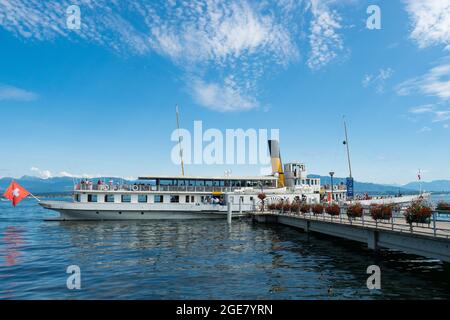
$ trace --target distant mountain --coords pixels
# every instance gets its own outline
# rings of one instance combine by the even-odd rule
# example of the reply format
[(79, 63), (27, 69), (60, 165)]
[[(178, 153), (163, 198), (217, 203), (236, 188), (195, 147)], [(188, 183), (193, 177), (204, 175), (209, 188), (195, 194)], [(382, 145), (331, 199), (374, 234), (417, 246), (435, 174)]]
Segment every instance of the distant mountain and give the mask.
[[(25, 188), (32, 193), (62, 193), (71, 192), (73, 189), (73, 178), (69, 177), (55, 177), (44, 179), (38, 177), (30, 176), (24, 176), (14, 180)], [(0, 191), (3, 195), (4, 190), (8, 187), (12, 180), (12, 178), (0, 178)], [(124, 180), (119, 178), (113, 178), (107, 177), (109, 178), (101, 178), (109, 181), (110, 179), (117, 180)], [(93, 178), (92, 181), (95, 181), (99, 178)]]
[[(354, 189), (355, 193), (375, 193), (392, 194), (396, 194), (400, 192), (404, 194), (407, 193), (412, 193), (416, 190), (403, 186), (378, 184), (365, 182), (356, 181), (355, 179), (354, 184)], [(316, 178), (321, 178), (321, 185), (331, 184), (331, 178), (328, 176), (323, 176), (311, 174), (307, 177)], [(333, 180), (333, 184), (346, 184), (346, 178), (334, 177)]]
[[(73, 182), (72, 178), (68, 177), (56, 177), (47, 179), (43, 179), (38, 177), (26, 176), (21, 177), (23, 178), (13, 179), (28, 190), (33, 193), (43, 193), (66, 192), (70, 192), (73, 188)], [(0, 190), (3, 192), (8, 187), (12, 179), (13, 178), (0, 178)]]
[[(45, 179), (32, 176), (23, 176), (22, 178), (14, 179), (32, 193), (60, 193), (71, 192), (73, 189), (73, 179), (70, 177), (56, 177)], [(401, 186), (397, 185), (388, 185), (371, 183), (365, 182), (355, 181), (354, 189), (356, 193), (372, 193), (395, 194), (399, 192), (404, 194), (416, 192), (420, 189), (419, 182), (412, 182)], [(422, 182), (422, 190), (433, 192), (450, 192), (450, 180), (437, 180), (429, 182)], [(13, 178), (0, 178), (0, 192), (3, 193), (10, 183)], [(330, 184), (330, 177), (311, 174), (308, 177), (321, 179), (321, 185)], [(345, 178), (335, 177), (332, 182), (335, 184), (345, 183)], [(125, 181), (124, 179), (111, 177), (104, 177), (101, 179), (108, 180), (112, 179), (116, 181), (120, 180)], [(91, 180), (95, 181), (99, 178), (94, 178)]]
[[(433, 180), (435, 181), (427, 182), (423, 182), (421, 183), (422, 187), (422, 190), (433, 192), (450, 192), (450, 180)], [(417, 190), (420, 190), (420, 183), (418, 182), (412, 182), (402, 186), (409, 189)]]

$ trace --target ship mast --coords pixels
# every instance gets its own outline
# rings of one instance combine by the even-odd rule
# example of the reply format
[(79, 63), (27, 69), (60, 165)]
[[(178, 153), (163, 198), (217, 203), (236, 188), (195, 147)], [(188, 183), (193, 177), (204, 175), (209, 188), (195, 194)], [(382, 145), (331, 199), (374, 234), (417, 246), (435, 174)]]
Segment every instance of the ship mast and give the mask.
[(178, 105), (176, 105), (176, 116), (177, 126), (178, 136), (179, 146), (180, 150), (179, 151), (181, 162), (181, 166), (182, 176), (184, 176), (184, 168), (183, 155), (183, 151), (181, 143), (180, 126), (179, 116), (179, 112)]
[(343, 116), (343, 120), (345, 133), (345, 139), (344, 143), (346, 146), (347, 155), (349, 171), (349, 177), (352, 178), (351, 162), (350, 159), (349, 145), (348, 141), (347, 128), (345, 118), (345, 116)]

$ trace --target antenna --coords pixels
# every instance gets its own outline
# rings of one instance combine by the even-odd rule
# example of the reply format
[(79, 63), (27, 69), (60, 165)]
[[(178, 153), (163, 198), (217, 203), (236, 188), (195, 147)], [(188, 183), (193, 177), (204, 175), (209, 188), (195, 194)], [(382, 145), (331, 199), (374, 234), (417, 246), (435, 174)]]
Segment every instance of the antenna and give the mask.
[(181, 164), (182, 176), (184, 176), (184, 168), (183, 155), (183, 151), (181, 143), (180, 126), (179, 116), (179, 112), (178, 105), (176, 105), (176, 116), (177, 126), (178, 136), (179, 146), (180, 150), (179, 151), (181, 162)]
[(352, 178), (351, 162), (350, 159), (349, 145), (348, 141), (347, 128), (345, 118), (345, 116), (343, 116), (343, 120), (345, 133), (345, 141), (343, 142), (346, 147), (348, 161), (349, 173), (349, 177)]

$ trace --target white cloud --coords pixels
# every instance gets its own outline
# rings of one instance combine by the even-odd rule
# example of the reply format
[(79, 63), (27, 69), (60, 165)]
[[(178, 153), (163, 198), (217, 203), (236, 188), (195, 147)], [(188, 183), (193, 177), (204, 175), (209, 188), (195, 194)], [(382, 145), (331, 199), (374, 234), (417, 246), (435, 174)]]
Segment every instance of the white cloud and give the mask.
[(228, 78), (223, 84), (211, 83), (206, 83), (201, 80), (194, 80), (193, 91), (195, 100), (199, 103), (211, 109), (219, 111), (231, 111), (246, 110), (254, 108), (258, 106), (256, 99), (243, 95), (233, 81)]
[[(69, 30), (66, 26), (65, 9), (73, 4), (73, 0), (48, 1), (34, 0), (0, 0), (0, 26), (20, 38), (42, 41), (64, 38), (76, 42), (83, 40), (112, 50), (120, 55), (144, 55), (155, 52), (169, 59), (182, 70), (186, 78), (202, 79), (201, 83), (210, 83), (209, 94), (216, 86), (225, 89), (225, 93), (211, 95), (226, 98), (219, 104), (223, 106), (218, 109), (211, 96), (203, 97), (202, 90), (191, 91), (194, 99), (206, 107), (222, 111), (235, 110), (241, 105), (244, 111), (257, 106), (258, 86), (260, 79), (299, 60), (301, 43), (304, 39), (304, 21), (311, 9), (310, 35), (306, 37), (312, 49), (306, 64), (313, 69), (319, 69), (334, 60), (343, 48), (343, 40), (338, 31), (342, 28), (341, 19), (337, 11), (330, 8), (336, 1), (314, 0), (297, 1), (289, 0), (279, 0), (275, 2), (244, 0), (231, 0), (226, 2), (215, 0), (169, 1), (156, 2), (135, 0), (124, 1), (91, 0), (80, 0), (76, 2), (81, 8), (81, 30)], [(233, 87), (226, 84), (227, 79), (233, 79)], [(187, 85), (192, 90), (199, 87)]]
[(85, 173), (81, 174), (73, 174), (66, 171), (62, 171), (56, 174), (54, 174), (49, 170), (41, 170), (40, 168), (33, 166), (30, 170), (38, 177), (43, 179), (47, 179), (57, 177), (83, 178), (90, 179), (99, 177), (112, 176), (110, 175), (105, 175), (100, 173), (94, 174), (89, 174)]
[(438, 122), (449, 121), (450, 119), (450, 110), (441, 110), (439, 111), (434, 111), (435, 117), (433, 121), (434, 122)]
[(48, 179), (52, 177), (52, 173), (48, 170), (42, 170), (36, 167), (32, 167), (30, 170), (36, 174), (37, 174), (37, 176), (44, 179)]
[(430, 105), (432, 104), (426, 104), (428, 105), (424, 105), (412, 108), (409, 111), (410, 113), (419, 115), (420, 114), (424, 114), (432, 116), (432, 122), (442, 122), (449, 121), (450, 119), (450, 110), (442, 105), (443, 104)]
[(307, 62), (308, 66), (312, 69), (318, 69), (324, 66), (337, 57), (338, 52), (343, 50), (343, 41), (341, 36), (337, 31), (342, 28), (341, 19), (337, 12), (330, 9), (326, 1), (318, 0), (311, 0), (311, 10), (313, 18), (310, 24), (310, 30), (309, 41), (311, 49), (311, 52)]
[(3, 100), (29, 101), (30, 101), (34, 100), (38, 98), (38, 95), (30, 91), (25, 90), (23, 89), (8, 85), (0, 84), (0, 101)]
[(428, 105), (423, 105), (416, 107), (410, 109), (409, 112), (412, 113), (416, 114), (427, 113), (433, 112), (434, 108), (434, 106), (430, 104), (426, 104)]
[(423, 127), (417, 132), (422, 133), (431, 131), (431, 128), (430, 128), (426, 126)]
[[(226, 3), (210, 0), (208, 1), (195, 1), (197, 6), (189, 5), (180, 7), (174, 14), (176, 19), (163, 19), (159, 16), (155, 16), (149, 24), (152, 36), (151, 41), (152, 46), (159, 52), (170, 57), (175, 60), (184, 62), (211, 61), (215, 63), (222, 64), (228, 60), (238, 59), (245, 56), (263, 52), (274, 59), (278, 64), (284, 64), (296, 58), (298, 54), (297, 48), (290, 37), (289, 31), (285, 29), (282, 25), (277, 23), (275, 17), (269, 14), (263, 14), (259, 12), (246, 1), (231, 1)], [(163, 13), (170, 14), (170, 10)]]
[(406, 4), (406, 10), (409, 14), (412, 26), (412, 30), (410, 36), (417, 43), (420, 48), (424, 48), (434, 45), (443, 44), (448, 50), (450, 42), (450, 1), (446, 0), (405, 0)]
[(393, 75), (394, 71), (390, 68), (385, 68), (387, 69), (379, 69), (378, 74), (373, 75), (371, 74), (366, 74), (362, 82), (363, 87), (367, 88), (373, 86), (375, 89), (377, 93), (383, 93), (385, 90), (385, 82)]
[(449, 124), (445, 124), (444, 123), (443, 128), (448, 129), (450, 127)]
[[(256, 96), (259, 79), (275, 65), (283, 67), (299, 59), (299, 52), (290, 25), (269, 11), (264, 11), (259, 5), (246, 1), (230, 1), (226, 3), (215, 0), (202, 0), (187, 4), (182, 4), (174, 9), (170, 3), (160, 12), (156, 12), (147, 6), (140, 6), (140, 10), (150, 17), (146, 20), (151, 32), (150, 42), (154, 50), (170, 59), (186, 71), (188, 79), (203, 79), (187, 86), (195, 101), (208, 108), (220, 111), (248, 110), (257, 106)], [(215, 76), (213, 81), (204, 78), (212, 79), (211, 74)]]
[(397, 93), (400, 95), (407, 95), (418, 92), (426, 95), (433, 96), (437, 97), (443, 100), (448, 100), (450, 97), (450, 64), (442, 64), (435, 67), (428, 71), (425, 75), (418, 77), (410, 79), (404, 82), (397, 86)]

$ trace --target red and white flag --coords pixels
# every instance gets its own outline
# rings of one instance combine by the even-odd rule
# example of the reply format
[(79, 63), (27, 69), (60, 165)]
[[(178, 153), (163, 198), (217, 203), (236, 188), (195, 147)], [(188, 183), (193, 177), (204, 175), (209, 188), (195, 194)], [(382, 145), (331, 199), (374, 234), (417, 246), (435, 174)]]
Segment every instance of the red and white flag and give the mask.
[(12, 202), (13, 206), (17, 206), (16, 205), (30, 194), (28, 191), (13, 180), (9, 187), (8, 187), (3, 195), (4, 197), (8, 199)]

